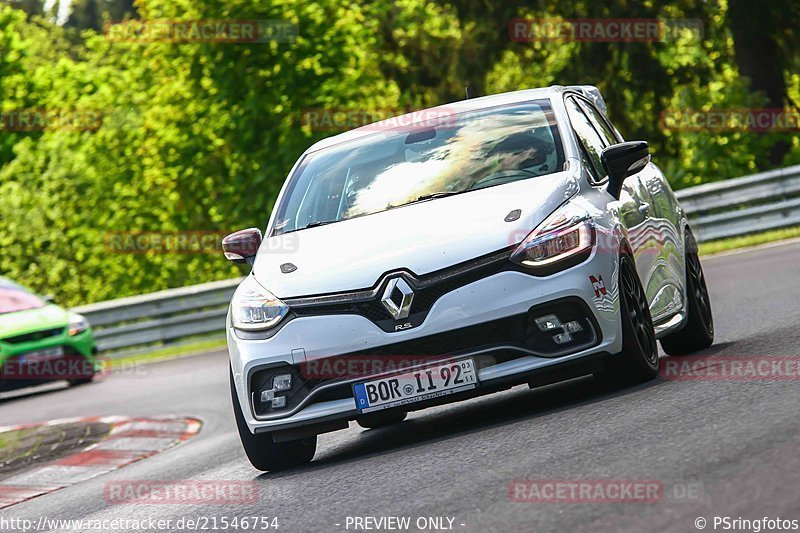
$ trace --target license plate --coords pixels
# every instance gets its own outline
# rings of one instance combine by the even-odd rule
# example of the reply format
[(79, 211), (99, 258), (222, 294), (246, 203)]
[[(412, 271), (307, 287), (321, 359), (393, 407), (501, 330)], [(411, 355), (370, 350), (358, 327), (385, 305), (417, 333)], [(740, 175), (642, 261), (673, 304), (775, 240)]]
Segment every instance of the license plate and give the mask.
[(475, 388), (477, 384), (477, 379), (474, 362), (471, 358), (420, 369), (404, 374), (356, 384), (352, 387), (359, 412), (364, 413), (431, 399)]
[(53, 360), (61, 358), (64, 354), (64, 350), (62, 346), (58, 346), (51, 348), (29, 352), (26, 353), (18, 357), (19, 363), (35, 363)]

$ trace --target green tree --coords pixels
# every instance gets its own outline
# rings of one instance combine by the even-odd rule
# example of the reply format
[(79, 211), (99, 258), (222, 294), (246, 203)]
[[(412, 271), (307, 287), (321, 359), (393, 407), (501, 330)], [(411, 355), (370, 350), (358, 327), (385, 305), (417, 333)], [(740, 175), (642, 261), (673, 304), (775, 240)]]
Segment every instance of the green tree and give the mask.
[[(800, 106), (790, 98), (787, 80), (800, 56), (800, 34), (796, 31), (800, 25), (800, 10), (796, 1), (790, 0), (773, 0), (769, 2), (755, 2), (744, 0), (729, 0), (729, 7), (727, 11), (727, 20), (733, 39), (736, 64), (740, 73), (748, 78), (752, 90), (763, 96), (765, 106), (772, 109), (782, 109), (789, 103), (796, 109)], [(771, 147), (768, 160), (764, 158), (759, 166), (763, 168), (780, 165), (786, 156), (790, 148), (789, 136), (779, 136)]]
[[(661, 115), (669, 110), (780, 107), (800, 99), (800, 62), (795, 31), (799, 7), (783, 0), (769, 7), (744, 5), (736, 0), (676, 0), (667, 4), (626, 0), (559, 2), (555, 0), (528, 0), (520, 3), (479, 0), (319, 0), (226, 0), (137, 0), (74, 0), (65, 29), (40, 16), (41, 2), (26, 0), (0, 7), (0, 110), (96, 111), (103, 114), (102, 128), (91, 130), (0, 131), (0, 272), (23, 280), (71, 305), (229, 277), (239, 272), (219, 254), (116, 253), (108, 241), (121, 232), (229, 231), (250, 226), (264, 227), (282, 183), (300, 153), (329, 132), (315, 131), (301, 120), (305, 111), (319, 108), (377, 110), (427, 107), (462, 99), (467, 82), (475, 95), (557, 84), (597, 84), (605, 94), (612, 118), (627, 138), (649, 139), (655, 157), (676, 188), (742, 175), (772, 163), (800, 162), (799, 137), (723, 131), (688, 132), (666, 127)], [(513, 42), (508, 35), (508, 22), (516, 17), (700, 19), (704, 25), (703, 39), (685, 35), (659, 42)], [(207, 42), (120, 42), (103, 34), (103, 23), (138, 17), (142, 20), (249, 20), (290, 22), (298, 27), (298, 37), (291, 42), (239, 43)], [(767, 66), (764, 49), (776, 57)], [(746, 30), (748, 19), (760, 32)]]

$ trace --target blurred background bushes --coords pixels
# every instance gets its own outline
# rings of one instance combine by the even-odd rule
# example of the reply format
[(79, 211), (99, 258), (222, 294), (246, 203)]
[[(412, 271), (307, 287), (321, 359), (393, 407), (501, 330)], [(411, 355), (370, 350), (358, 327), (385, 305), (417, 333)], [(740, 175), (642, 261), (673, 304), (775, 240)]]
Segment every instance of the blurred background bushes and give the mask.
[[(417, 109), (462, 99), (466, 84), (478, 95), (556, 84), (595, 84), (604, 92), (611, 116), (626, 138), (650, 140), (655, 161), (664, 169), (676, 189), (800, 162), (800, 144), (797, 134), (717, 131), (672, 131), (664, 127), (661, 114), (670, 109), (796, 108), (800, 97), (800, 5), (794, 0), (676, 0), (671, 2), (608, 0), (498, 2), (487, 0), (212, 0), (204, 2), (185, 0), (6, 0), (0, 7), (0, 112), (28, 109), (95, 110), (103, 113), (103, 126), (91, 131), (14, 131), (0, 127), (0, 273), (73, 305), (230, 277), (240, 273), (219, 254), (117, 253), (106, 244), (114, 232), (232, 230), (252, 226), (264, 228), (278, 191), (292, 164), (306, 147), (332, 132), (312, 131), (301, 119), (304, 110), (334, 108), (361, 109)], [(660, 42), (511, 42), (508, 21), (517, 18), (641, 18), (702, 20), (703, 38), (689, 35)], [(126, 20), (282, 20), (298, 25), (295, 43), (141, 43), (112, 41), (104, 35), (104, 24)]]

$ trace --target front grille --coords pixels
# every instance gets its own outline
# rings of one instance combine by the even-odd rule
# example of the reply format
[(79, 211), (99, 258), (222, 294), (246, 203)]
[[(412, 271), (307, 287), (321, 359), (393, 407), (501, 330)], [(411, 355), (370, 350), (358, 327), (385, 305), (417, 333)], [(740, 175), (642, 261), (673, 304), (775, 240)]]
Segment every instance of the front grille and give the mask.
[(51, 337), (54, 337), (62, 334), (65, 328), (61, 327), (42, 330), (0, 339), (1, 341), (13, 344), (35, 341)]
[(476, 351), (482, 348), (499, 344), (508, 345), (520, 344), (521, 348), (525, 340), (527, 325), (527, 315), (523, 314), (510, 317), (410, 340), (386, 345), (376, 348), (351, 353), (339, 357), (392, 356), (420, 356), (453, 355), (466, 351)]
[[(594, 346), (601, 341), (600, 329), (589, 307), (580, 298), (568, 297), (531, 308), (525, 313), (423, 337), (330, 357), (315, 359), (300, 365), (280, 363), (259, 368), (250, 376), (250, 386), (256, 417), (284, 416), (305, 402), (309, 395), (313, 394), (312, 403), (352, 397), (352, 383), (382, 374), (401, 373), (420, 365), (424, 366), (470, 353), (478, 370), (525, 356), (558, 357)], [(260, 401), (260, 391), (271, 387), (273, 377), (280, 373), (291, 373), (293, 381), (291, 390), (280, 394), (286, 396), (286, 407), (273, 409), (270, 404)], [(564, 329), (541, 331), (535, 320), (551, 313), (564, 322), (579, 321), (581, 328), (567, 344), (555, 342), (553, 336)]]
[[(475, 358), (478, 369), (524, 355), (526, 334), (529, 328), (527, 313), (513, 316), (421, 338), (317, 360), (301, 365), (278, 364), (265, 367), (253, 373), (250, 382), (256, 416), (266, 416), (288, 411), (299, 405), (316, 387), (338, 381), (350, 381), (373, 373), (361, 374), (356, 370), (361, 368), (382, 369), (422, 362), (431, 363), (439, 359), (448, 359), (464, 352), (474, 352), (486, 347), (490, 352)], [(291, 373), (293, 377), (292, 389), (282, 394), (286, 396), (286, 408), (277, 410), (259, 401), (260, 391), (271, 386), (273, 376), (281, 373)], [(313, 401), (322, 401), (350, 396), (350, 383), (342, 384), (318, 395)], [(499, 348), (511, 346), (512, 350)]]
[[(510, 250), (506, 250), (492, 254), (420, 277), (405, 271), (387, 274), (373, 291), (357, 291), (358, 297), (348, 301), (349, 293), (321, 297), (324, 299), (337, 300), (331, 303), (322, 303), (304, 304), (304, 298), (286, 302), (297, 317), (338, 314), (353, 314), (363, 316), (388, 332), (394, 331), (398, 322), (410, 322), (415, 326), (421, 324), (434, 304), (444, 295), (467, 285), (503, 271), (515, 268), (514, 264), (508, 261)], [(386, 285), (395, 277), (403, 277), (415, 292), (408, 319), (395, 320), (381, 302)], [(360, 295), (371, 292), (373, 294), (366, 298)]]

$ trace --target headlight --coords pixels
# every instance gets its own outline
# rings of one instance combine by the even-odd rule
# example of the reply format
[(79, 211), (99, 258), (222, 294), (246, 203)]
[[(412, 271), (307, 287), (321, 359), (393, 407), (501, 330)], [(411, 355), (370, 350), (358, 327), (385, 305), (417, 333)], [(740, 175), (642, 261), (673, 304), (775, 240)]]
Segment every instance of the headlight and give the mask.
[(289, 308), (280, 300), (259, 284), (252, 275), (246, 278), (235, 291), (231, 303), (232, 327), (243, 330), (262, 330), (271, 328), (278, 324), (288, 312)]
[(74, 336), (84, 332), (88, 330), (90, 326), (88, 320), (84, 316), (77, 314), (71, 314), (69, 318), (68, 329), (68, 333), (70, 336)]
[(586, 260), (590, 255), (596, 239), (595, 228), (588, 213), (576, 205), (568, 204), (557, 210), (551, 215), (522, 241), (512, 255), (510, 260), (530, 268), (535, 272), (547, 275), (568, 268)]

